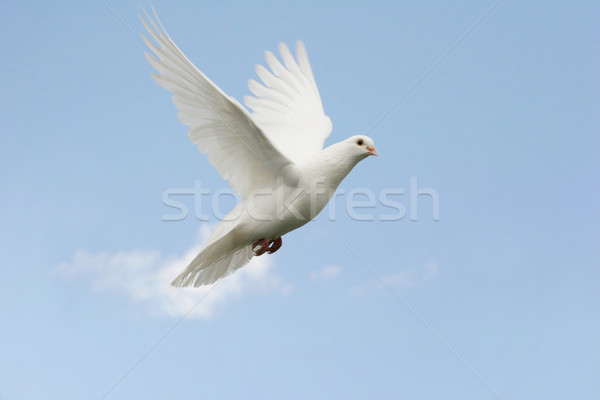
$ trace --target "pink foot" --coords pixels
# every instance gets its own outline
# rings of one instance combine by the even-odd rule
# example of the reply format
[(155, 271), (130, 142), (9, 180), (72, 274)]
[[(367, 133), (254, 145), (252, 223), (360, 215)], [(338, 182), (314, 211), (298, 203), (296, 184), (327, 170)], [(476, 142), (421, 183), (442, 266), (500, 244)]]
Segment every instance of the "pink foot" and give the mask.
[(282, 244), (282, 240), (281, 237), (276, 238), (276, 239), (269, 241), (269, 245), (268, 254), (270, 254), (274, 253), (281, 248)]
[(252, 249), (254, 253), (255, 256), (259, 256), (263, 254), (269, 250), (269, 244), (266, 239), (262, 238), (263, 239), (260, 239), (252, 245)]

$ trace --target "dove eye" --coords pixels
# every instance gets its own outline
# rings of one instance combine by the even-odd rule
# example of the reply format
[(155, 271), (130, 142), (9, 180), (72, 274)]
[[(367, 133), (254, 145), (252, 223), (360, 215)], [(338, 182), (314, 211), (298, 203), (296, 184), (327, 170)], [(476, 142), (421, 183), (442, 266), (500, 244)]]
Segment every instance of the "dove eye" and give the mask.
[(358, 144), (356, 145), (362, 146), (364, 142), (363, 141), (362, 139), (358, 139), (356, 143)]

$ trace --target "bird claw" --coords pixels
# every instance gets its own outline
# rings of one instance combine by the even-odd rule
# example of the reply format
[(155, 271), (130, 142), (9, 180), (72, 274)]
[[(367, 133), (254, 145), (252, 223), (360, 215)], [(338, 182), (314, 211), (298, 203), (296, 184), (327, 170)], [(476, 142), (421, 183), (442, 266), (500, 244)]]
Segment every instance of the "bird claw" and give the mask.
[(255, 256), (259, 256), (265, 253), (271, 254), (277, 251), (282, 245), (282, 241), (281, 236), (272, 240), (268, 241), (264, 238), (260, 239), (251, 246)]
[(276, 238), (276, 239), (269, 241), (269, 245), (268, 254), (270, 254), (274, 253), (281, 248), (282, 244), (282, 240), (281, 237)]
[(255, 256), (259, 256), (263, 254), (269, 250), (269, 244), (266, 239), (262, 238), (263, 239), (260, 239), (252, 245), (252, 249), (254, 253)]

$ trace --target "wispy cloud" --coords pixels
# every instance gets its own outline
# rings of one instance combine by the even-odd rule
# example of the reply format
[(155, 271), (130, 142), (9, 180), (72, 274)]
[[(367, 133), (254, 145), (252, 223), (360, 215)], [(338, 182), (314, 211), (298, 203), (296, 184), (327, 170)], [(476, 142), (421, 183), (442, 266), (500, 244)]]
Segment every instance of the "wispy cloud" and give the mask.
[[(408, 268), (398, 273), (381, 277), (388, 285), (395, 286), (412, 287), (420, 285), (434, 278), (437, 274), (438, 268), (438, 264), (433, 261), (429, 261), (422, 265), (417, 267)], [(350, 291), (356, 295), (361, 295), (368, 291), (374, 290), (385, 287), (379, 280), (371, 280), (371, 281), (361, 286), (355, 287)]]
[(326, 266), (320, 270), (311, 272), (309, 275), (309, 278), (314, 281), (326, 281), (331, 279), (335, 277), (341, 273), (341, 267), (337, 266)]
[(430, 280), (437, 274), (438, 266), (435, 262), (429, 261), (420, 267), (407, 269), (398, 273), (384, 277), (384, 279), (389, 285), (408, 286), (414, 286)]
[[(91, 253), (85, 250), (77, 251), (70, 261), (61, 264), (55, 270), (68, 280), (81, 279), (89, 279), (94, 290), (98, 292), (119, 292), (130, 298), (134, 304), (139, 306), (152, 315), (181, 316), (194, 307), (187, 317), (210, 318), (226, 304), (248, 293), (271, 293), (288, 294), (292, 289), (292, 285), (285, 282), (273, 272), (273, 257), (255, 257), (249, 264), (230, 276), (216, 283), (214, 289), (210, 285), (197, 288), (173, 288), (170, 283), (177, 274), (182, 271), (197, 254), (209, 233), (208, 229), (202, 229), (200, 236), (200, 240), (180, 257), (165, 257), (157, 250), (131, 250), (127, 251)], [(198, 305), (193, 306), (206, 295)]]

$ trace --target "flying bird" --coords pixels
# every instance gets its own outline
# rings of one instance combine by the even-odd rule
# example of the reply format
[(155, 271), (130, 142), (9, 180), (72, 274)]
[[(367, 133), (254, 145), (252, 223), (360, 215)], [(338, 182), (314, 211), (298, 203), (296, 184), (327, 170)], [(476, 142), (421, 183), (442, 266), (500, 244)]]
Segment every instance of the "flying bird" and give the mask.
[(280, 61), (272, 52), (265, 52), (265, 59), (271, 71), (259, 65), (255, 69), (262, 83), (250, 79), (248, 86), (254, 96), (245, 96), (244, 102), (251, 112), (233, 98), (227, 95), (190, 62), (169, 36), (153, 9), (154, 19), (144, 11), (147, 20), (140, 18), (154, 42), (142, 36), (148, 48), (153, 54), (145, 53), (147, 60), (159, 73), (151, 75), (158, 84), (172, 92), (180, 121), (189, 127), (188, 135), (219, 173), (236, 191), (242, 200), (218, 225), (200, 252), (172, 283), (173, 286), (198, 286), (211, 284), (237, 270), (249, 262), (252, 257), (275, 252), (282, 246), (282, 236), (302, 226), (317, 216), (329, 201), (340, 183), (358, 162), (371, 155), (378, 155), (372, 139), (364, 135), (356, 135), (325, 148), (324, 143), (332, 131), (332, 122), (324, 112), (321, 100), (303, 42), (297, 41), (295, 58), (285, 44), (279, 43)]

